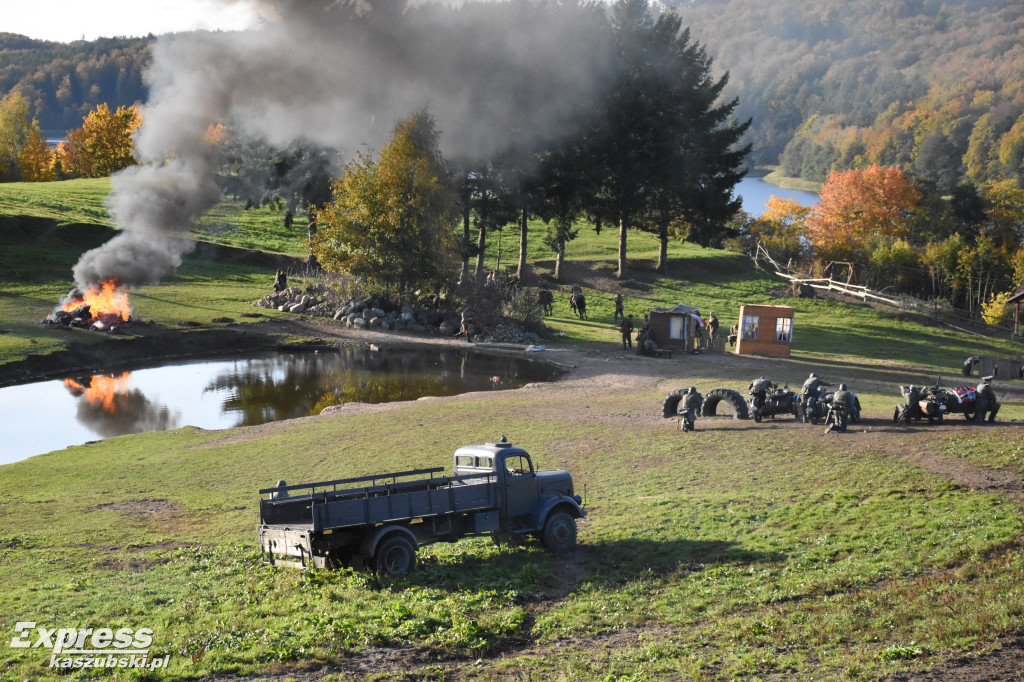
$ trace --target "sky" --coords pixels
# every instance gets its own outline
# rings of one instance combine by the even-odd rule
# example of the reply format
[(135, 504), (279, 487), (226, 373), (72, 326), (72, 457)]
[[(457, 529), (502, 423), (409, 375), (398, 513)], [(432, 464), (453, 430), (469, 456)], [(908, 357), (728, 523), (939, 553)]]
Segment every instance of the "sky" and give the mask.
[(250, 6), (244, 2), (220, 2), (216, 0), (0, 0), (0, 31), (25, 35), (34, 39), (67, 42), (83, 39), (92, 40), (101, 37), (158, 35), (162, 33), (203, 29), (237, 30), (255, 26), (257, 18)]

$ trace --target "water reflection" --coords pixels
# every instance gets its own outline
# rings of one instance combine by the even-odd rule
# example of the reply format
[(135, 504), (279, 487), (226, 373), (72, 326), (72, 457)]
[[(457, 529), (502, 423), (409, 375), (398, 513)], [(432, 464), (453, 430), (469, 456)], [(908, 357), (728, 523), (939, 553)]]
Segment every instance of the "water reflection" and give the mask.
[(376, 403), (483, 390), (516, 388), (530, 382), (554, 380), (561, 371), (523, 356), (492, 356), (466, 350), (414, 351), (380, 351), (349, 349), (336, 353), (267, 354), (233, 359), (202, 360), (111, 373), (107, 372), (0, 388), (0, 409), (4, 446), (0, 451), (0, 465), (95, 439), (192, 425), (205, 429), (219, 429), (317, 414), (329, 406), (349, 402)]
[(221, 405), (224, 412), (238, 414), (237, 425), (253, 425), (277, 420), (319, 414), (325, 407), (352, 402), (376, 403), (410, 400), (425, 396), (443, 396), (478, 390), (516, 388), (532, 381), (553, 379), (551, 368), (518, 358), (504, 358), (465, 352), (443, 351), (434, 353), (412, 352), (376, 352), (358, 349), (344, 349), (337, 353), (296, 354), (251, 361), (218, 374), (204, 389), (204, 393), (217, 392), (223, 394)]
[(166, 406), (152, 402), (141, 390), (131, 388), (129, 371), (117, 375), (96, 375), (64, 379), (63, 383), (74, 397), (78, 398), (76, 417), (78, 422), (96, 434), (105, 437), (178, 428), (181, 413), (170, 411)]

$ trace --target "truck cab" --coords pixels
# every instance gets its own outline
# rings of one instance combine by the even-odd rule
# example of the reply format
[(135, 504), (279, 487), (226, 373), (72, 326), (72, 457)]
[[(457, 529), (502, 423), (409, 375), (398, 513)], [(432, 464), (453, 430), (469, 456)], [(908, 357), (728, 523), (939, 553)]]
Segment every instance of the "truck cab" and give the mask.
[(454, 454), (454, 472), (456, 476), (471, 476), (475, 475), (491, 477), (498, 482), (500, 524), (497, 530), (502, 533), (519, 533), (535, 531), (543, 527), (548, 512), (561, 503), (574, 518), (583, 517), (582, 500), (575, 495), (571, 473), (562, 470), (536, 471), (529, 455), (525, 450), (509, 443), (503, 435), (499, 441), (459, 448)]

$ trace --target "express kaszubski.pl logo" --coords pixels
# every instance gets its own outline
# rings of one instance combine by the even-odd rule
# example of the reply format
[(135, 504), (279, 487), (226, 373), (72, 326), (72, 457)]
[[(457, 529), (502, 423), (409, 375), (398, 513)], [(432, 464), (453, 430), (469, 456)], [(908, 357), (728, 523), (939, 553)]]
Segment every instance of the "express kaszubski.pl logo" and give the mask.
[(167, 666), (170, 655), (152, 656), (150, 649), (153, 638), (153, 630), (149, 628), (122, 628), (118, 629), (85, 627), (81, 628), (57, 628), (37, 627), (36, 622), (16, 622), (10, 647), (16, 649), (41, 649), (50, 651), (49, 668), (119, 668), (156, 670)]

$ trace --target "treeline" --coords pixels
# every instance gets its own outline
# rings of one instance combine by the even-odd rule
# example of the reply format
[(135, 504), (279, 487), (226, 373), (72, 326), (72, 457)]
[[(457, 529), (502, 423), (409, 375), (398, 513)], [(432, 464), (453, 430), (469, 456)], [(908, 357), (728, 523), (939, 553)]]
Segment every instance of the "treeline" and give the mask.
[(822, 182), (832, 171), (892, 164), (945, 192), (966, 180), (978, 184), (1002, 178), (1024, 180), (1024, 48), (1024, 3), (1014, 0), (821, 0), (812, 4), (798, 0), (697, 0), (679, 4), (683, 19), (706, 44), (717, 69), (731, 73), (727, 96), (739, 96), (739, 117), (753, 117), (751, 162), (763, 165), (781, 163), (786, 174)]
[(29, 117), (37, 121), (40, 129), (65, 131), (79, 127), (86, 116), (103, 103), (113, 110), (146, 101), (148, 94), (141, 74), (150, 62), (149, 46), (156, 38), (103, 38), (92, 41), (76, 41), (68, 44), (34, 40), (17, 34), (0, 33), (0, 97), (17, 90), (29, 104)]

